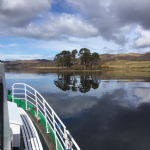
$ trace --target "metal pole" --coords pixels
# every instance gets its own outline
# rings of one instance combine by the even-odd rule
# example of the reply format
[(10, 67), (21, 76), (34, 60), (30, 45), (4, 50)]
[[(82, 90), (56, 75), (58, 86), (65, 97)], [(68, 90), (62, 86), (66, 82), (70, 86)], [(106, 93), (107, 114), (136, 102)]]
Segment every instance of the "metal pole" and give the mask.
[(37, 121), (38, 119), (38, 107), (37, 96), (37, 92), (35, 90), (35, 95), (36, 103), (37, 115)]
[(14, 84), (12, 87), (12, 100), (14, 103)]
[[(65, 126), (64, 129), (64, 135), (67, 135), (66, 128)], [(66, 144), (64, 145), (65, 149), (66, 150)], [(64, 138), (63, 137), (63, 139), (64, 139)], [(65, 143), (65, 140), (64, 141)]]
[(57, 141), (56, 128), (55, 123), (54, 112), (52, 111), (53, 122), (54, 130), (55, 138), (56, 150), (57, 150)]
[(26, 111), (27, 109), (27, 100), (26, 89), (26, 85), (24, 85), (25, 91), (25, 95), (26, 107)]
[(64, 127), (64, 135), (66, 132), (66, 127)]
[(48, 128), (47, 119), (47, 115), (45, 105), (45, 100), (43, 98), (44, 108), (44, 112), (45, 116), (46, 124), (47, 133), (49, 133)]

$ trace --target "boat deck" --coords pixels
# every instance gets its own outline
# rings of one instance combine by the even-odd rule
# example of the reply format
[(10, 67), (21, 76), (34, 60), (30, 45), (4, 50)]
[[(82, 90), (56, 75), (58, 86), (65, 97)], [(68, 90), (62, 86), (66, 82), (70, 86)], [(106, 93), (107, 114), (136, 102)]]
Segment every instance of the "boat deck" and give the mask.
[(19, 112), (22, 120), (23, 125), (21, 125), (21, 129), (23, 136), (25, 147), (26, 150), (43, 150), (42, 144), (36, 129), (34, 125), (33, 124), (33, 123), (25, 111), (21, 108), (19, 108)]
[(27, 111), (26, 112), (32, 121), (33, 123), (34, 124), (39, 136), (44, 150), (56, 150), (55, 145), (54, 145), (52, 140), (49, 135), (50, 134), (47, 134), (44, 128), (41, 123), (37, 122), (37, 119), (34, 117), (36, 116), (34, 116)]

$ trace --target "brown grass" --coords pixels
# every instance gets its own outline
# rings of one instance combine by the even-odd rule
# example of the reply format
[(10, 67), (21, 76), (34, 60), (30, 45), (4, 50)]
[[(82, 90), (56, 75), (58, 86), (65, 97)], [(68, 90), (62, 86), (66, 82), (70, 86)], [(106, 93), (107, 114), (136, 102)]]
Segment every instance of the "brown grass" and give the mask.
[(117, 60), (119, 61), (115, 61), (104, 63), (102, 66), (102, 68), (105, 68), (106, 65), (109, 66), (109, 69), (131, 69), (129, 70), (137, 69), (141, 69), (139, 70), (143, 69), (141, 70), (145, 69), (143, 70), (147, 69), (145, 70), (150, 70), (150, 61), (135, 61), (121, 60)]

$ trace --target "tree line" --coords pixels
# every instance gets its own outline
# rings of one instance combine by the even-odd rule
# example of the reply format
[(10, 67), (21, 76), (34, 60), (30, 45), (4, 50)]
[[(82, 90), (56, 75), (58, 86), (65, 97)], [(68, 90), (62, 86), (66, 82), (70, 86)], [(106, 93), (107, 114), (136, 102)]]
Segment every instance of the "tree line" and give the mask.
[(93, 64), (96, 68), (96, 64), (97, 66), (99, 59), (100, 61), (99, 54), (95, 52), (93, 53), (91, 53), (89, 49), (85, 48), (81, 48), (78, 53), (77, 49), (72, 50), (71, 52), (67, 50), (63, 50), (61, 53), (57, 54), (56, 55), (54, 59), (57, 63), (57, 66), (65, 67), (69, 68), (68, 67), (70, 68), (71, 66), (75, 66), (77, 59), (76, 60), (77, 56), (79, 56), (80, 61), (81, 65), (83, 65), (87, 70), (87, 66), (89, 66), (90, 65), (92, 69)]

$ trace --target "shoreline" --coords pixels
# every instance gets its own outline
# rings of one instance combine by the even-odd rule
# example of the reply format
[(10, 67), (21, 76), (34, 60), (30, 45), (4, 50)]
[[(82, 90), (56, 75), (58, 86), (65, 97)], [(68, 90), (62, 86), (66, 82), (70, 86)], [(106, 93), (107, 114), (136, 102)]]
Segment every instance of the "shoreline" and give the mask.
[(50, 67), (31, 67), (36, 70), (40, 70), (55, 71), (72, 71), (76, 72), (77, 71), (82, 72), (86, 71), (91, 72), (91, 71), (95, 72), (110, 71), (145, 71), (149, 72), (150, 70), (150, 68), (139, 68), (141, 67), (137, 68), (116, 68), (118, 67), (114, 68), (110, 68), (112, 67), (106, 68), (102, 68), (101, 70), (99, 69), (92, 69), (94, 70), (90, 69), (84, 70), (68, 69), (64, 68), (66, 69), (58, 68), (58, 69)]

